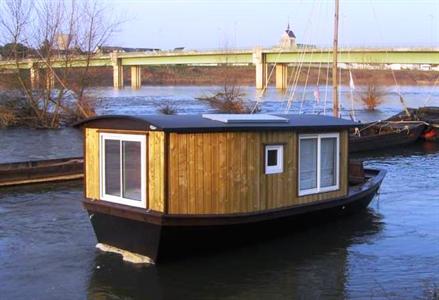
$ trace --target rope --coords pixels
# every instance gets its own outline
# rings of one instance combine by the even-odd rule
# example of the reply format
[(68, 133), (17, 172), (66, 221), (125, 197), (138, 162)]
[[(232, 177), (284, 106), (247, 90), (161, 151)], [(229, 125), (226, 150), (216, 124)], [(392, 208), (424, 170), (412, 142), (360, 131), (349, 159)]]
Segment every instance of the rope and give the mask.
[(255, 113), (258, 107), (264, 94), (267, 89), (269, 82), (270, 82), (273, 71), (276, 67), (278, 61), (283, 51), (282, 47), (280, 47), (277, 54), (274, 64), (274, 65), (271, 70), (263, 88), (261, 92), (258, 93), (256, 97), (256, 101), (254, 106), (251, 111), (251, 114)]
[(286, 113), (290, 110), (297, 86), (299, 78), (300, 78), (300, 74), (303, 64), (305, 56), (306, 47), (304, 47), (304, 49), (301, 54), (299, 61), (299, 65), (297, 68), (296, 73), (294, 77), (293, 86), (290, 96), (288, 99), (286, 111)]
[[(326, 81), (325, 89), (324, 106), (324, 115), (326, 115), (327, 100), (328, 96), (329, 79), (329, 72), (330, 68), (329, 64), (327, 64)], [(329, 62), (330, 53), (328, 52), (327, 51), (328, 55), (328, 60)]]
[[(296, 70), (296, 73), (294, 77), (294, 82), (293, 87), (291, 90), (290, 96), (288, 98), (287, 104), (286, 106), (285, 113), (289, 113), (288, 112), (291, 108), (296, 89), (297, 89), (297, 85), (300, 77), (300, 73), (304, 62), (305, 57), (305, 53), (308, 48), (307, 46), (304, 46), (300, 56), (299, 63), (299, 65)], [(306, 31), (311, 28), (313, 28), (311, 26), (315, 10), (315, 8), (316, 0), (314, 0), (312, 4), (312, 10), (307, 22), (307, 26), (305, 27), (305, 31), (304, 36), (308, 36)], [(305, 45), (311, 44), (309, 42)]]
[[(429, 95), (425, 101), (424, 102), (423, 106), (424, 108), (429, 101), (430, 103), (430, 101), (432, 97), (433, 92), (431, 90), (429, 94)], [(439, 74), (438, 76), (434, 82), (433, 87), (434, 88), (435, 88), (439, 81)]]
[[(305, 98), (305, 94), (308, 82), (311, 66), (311, 61), (308, 66), (307, 77), (306, 75), (305, 84), (303, 90), (300, 109), (299, 112), (300, 115), (302, 113), (303, 105)], [(309, 60), (313, 60), (312, 59), (314, 52), (311, 53), (311, 59)]]
[[(317, 101), (320, 101), (320, 94), (319, 89), (320, 79), (320, 75), (322, 62), (321, 59), (319, 65), (318, 69), (318, 73), (316, 85), (317, 90), (318, 94), (318, 99), (315, 99), (315, 101), (313, 107), (312, 113), (315, 114), (315, 110)], [(322, 49), (320, 53), (321, 55), (322, 53)]]
[[(390, 67), (391, 71), (392, 77), (394, 81), (396, 88), (398, 96), (399, 94), (400, 101), (402, 105), (407, 116), (410, 117), (411, 115), (408, 109), (404, 99), (401, 93), (399, 84), (398, 84), (396, 76), (394, 70), (391, 68)], [(379, 26), (378, 25), (379, 31), (380, 39), (383, 40), (383, 36), (381, 26), (378, 20), (375, 8), (373, 5), (371, 0), (369, 0), (370, 4), (371, 4), (372, 12), (376, 22)], [(389, 54), (387, 50), (385, 50), (386, 59), (386, 61), (389, 56)]]

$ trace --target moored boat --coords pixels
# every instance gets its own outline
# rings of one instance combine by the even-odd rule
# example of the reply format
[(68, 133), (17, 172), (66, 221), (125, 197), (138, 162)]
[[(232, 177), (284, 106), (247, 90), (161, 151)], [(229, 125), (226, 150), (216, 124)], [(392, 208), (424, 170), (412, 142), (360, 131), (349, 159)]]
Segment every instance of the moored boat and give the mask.
[(350, 136), (350, 146), (349, 148), (350, 152), (358, 152), (374, 150), (410, 144), (418, 140), (423, 133), (426, 127), (424, 122), (420, 121), (395, 121), (387, 120), (385, 121), (380, 121), (361, 125), (352, 130)]
[(17, 162), (0, 164), (0, 186), (9, 186), (25, 184), (36, 183), (59, 181), (79, 179), (83, 178), (83, 157), (73, 157), (71, 158), (66, 158)]
[(424, 139), (428, 141), (439, 141), (439, 107), (421, 107), (416, 109), (412, 108), (408, 108), (407, 110), (397, 114), (387, 120), (394, 121), (420, 121), (425, 123), (426, 125), (425, 129), (421, 136)]
[(262, 239), (294, 228), (296, 223), (314, 224), (323, 218), (344, 215), (367, 207), (379, 188), (385, 174), (383, 170), (363, 170), (357, 164), (355, 176), (350, 176), (348, 130), (358, 125), (350, 121), (332, 117), (312, 115), (258, 115), (252, 115), (120, 116), (103, 116), (83, 121), (85, 144), (85, 195), (84, 206), (87, 210), (101, 249), (123, 253), (127, 252), (143, 256), (154, 262), (208, 248), (230, 246), (253, 238)]

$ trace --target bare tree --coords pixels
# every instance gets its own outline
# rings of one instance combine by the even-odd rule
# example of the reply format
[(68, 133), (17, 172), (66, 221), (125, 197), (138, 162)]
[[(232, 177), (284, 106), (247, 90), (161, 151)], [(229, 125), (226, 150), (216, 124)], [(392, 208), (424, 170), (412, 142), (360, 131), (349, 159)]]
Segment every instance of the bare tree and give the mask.
[[(206, 95), (196, 98), (199, 100), (207, 102), (212, 108), (221, 113), (236, 113), (240, 114), (258, 112), (259, 108), (254, 106), (251, 102), (245, 99), (246, 94), (241, 91), (237, 74), (234, 69), (235, 67), (230, 65), (229, 61), (227, 54), (224, 64), (221, 67), (222, 86), (216, 91), (210, 93), (210, 95)], [(226, 46), (223, 51), (225, 52), (229, 52), (226, 41)]]
[[(0, 7), (0, 32), (4, 33), (1, 38), (5, 42), (13, 45), (11, 54), (8, 58), (14, 60), (16, 67), (16, 76), (20, 86), (20, 93), (26, 100), (25, 104), (31, 108), (31, 114), (28, 119), (32, 121), (30, 125), (38, 127), (58, 127), (65, 122), (69, 122), (88, 117), (94, 114), (95, 98), (89, 96), (86, 92), (93, 81), (93, 74), (91, 64), (94, 49), (108, 40), (119, 24), (99, 2), (93, 0), (83, 1), (70, 0), (60, 1), (43, 0), (35, 2), (20, 0), (4, 0)], [(34, 72), (38, 72), (36, 76), (42, 78), (43, 83), (37, 86), (31, 85), (28, 79), (29, 75), (18, 70), (23, 58), (19, 50), (21, 44), (29, 50), (28, 57), (38, 58), (39, 63)], [(74, 61), (81, 55), (81, 67), (74, 66)]]
[(230, 85), (225, 83), (221, 90), (212, 95), (199, 97), (196, 99), (207, 102), (210, 106), (216, 110), (221, 113), (236, 113), (240, 114), (245, 113), (252, 113), (252, 108), (249, 103), (245, 99), (245, 94), (241, 92), (240, 87), (234, 84)]
[(376, 110), (376, 108), (384, 102), (384, 97), (387, 93), (384, 87), (376, 84), (374, 83), (369, 83), (360, 93), (360, 97), (356, 100), (359, 101), (366, 109), (367, 110), (372, 111)]

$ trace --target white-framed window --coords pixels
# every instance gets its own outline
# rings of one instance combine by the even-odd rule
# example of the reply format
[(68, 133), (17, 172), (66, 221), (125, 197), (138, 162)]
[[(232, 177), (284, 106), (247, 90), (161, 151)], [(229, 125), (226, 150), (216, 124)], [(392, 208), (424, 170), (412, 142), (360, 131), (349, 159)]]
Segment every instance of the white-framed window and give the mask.
[(339, 190), (339, 133), (326, 133), (324, 134), (305, 134), (299, 135), (299, 196), (307, 195), (317, 193)]
[(100, 133), (100, 188), (101, 200), (138, 207), (146, 208), (146, 136), (142, 135), (126, 134)]
[(265, 145), (265, 174), (271, 174), (282, 173), (283, 171), (283, 145)]

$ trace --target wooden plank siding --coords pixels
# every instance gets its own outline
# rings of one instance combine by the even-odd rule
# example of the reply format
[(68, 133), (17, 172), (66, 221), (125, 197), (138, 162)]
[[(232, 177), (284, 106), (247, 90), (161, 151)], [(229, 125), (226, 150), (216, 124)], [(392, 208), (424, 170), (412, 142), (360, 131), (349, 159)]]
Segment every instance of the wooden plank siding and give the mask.
[[(168, 179), (168, 214), (222, 214), (251, 212), (313, 202), (335, 197), (346, 195), (348, 188), (347, 176), (348, 134), (346, 130), (340, 134), (340, 189), (336, 191), (299, 197), (297, 189), (298, 164), (297, 160), (298, 134), (294, 132), (235, 132), (213, 133), (169, 133), (169, 152)], [(284, 171), (279, 174), (265, 174), (264, 165), (264, 147), (268, 144), (284, 144)]]
[[(313, 202), (346, 195), (348, 190), (348, 131), (340, 131), (340, 190), (299, 197), (297, 177), (298, 157), (297, 158), (298, 136), (297, 132), (230, 132), (208, 133), (181, 133), (147, 132), (86, 128), (85, 133), (85, 194), (87, 198), (98, 200), (100, 196), (99, 175), (99, 132), (113, 132), (129, 134), (147, 134), (147, 198), (148, 208), (155, 211), (173, 214), (224, 214), (253, 212)], [(264, 165), (264, 147), (268, 144), (284, 144), (284, 171), (279, 174), (265, 174)]]
[(99, 147), (100, 142), (99, 137), (99, 132), (126, 134), (142, 134), (147, 135), (146, 163), (147, 167), (146, 191), (147, 197), (148, 208), (155, 211), (164, 212), (165, 206), (165, 185), (166, 183), (164, 179), (165, 173), (165, 132), (146, 132), (122, 130), (109, 130), (105, 129), (85, 128), (85, 193), (86, 198), (100, 200), (100, 177), (99, 170), (100, 166)]
[(147, 185), (148, 194), (147, 201), (149, 209), (160, 212), (164, 212), (165, 202), (165, 183), (164, 179), (165, 169), (165, 132), (148, 132), (147, 149), (148, 158), (147, 163)]
[(85, 139), (84, 146), (85, 154), (85, 163), (84, 167), (85, 169), (84, 177), (85, 189), (85, 196), (90, 199), (100, 199), (99, 168), (99, 134), (98, 129), (92, 128), (87, 128), (84, 135)]

